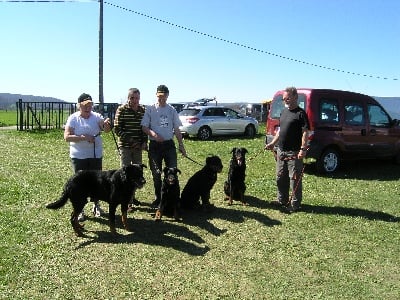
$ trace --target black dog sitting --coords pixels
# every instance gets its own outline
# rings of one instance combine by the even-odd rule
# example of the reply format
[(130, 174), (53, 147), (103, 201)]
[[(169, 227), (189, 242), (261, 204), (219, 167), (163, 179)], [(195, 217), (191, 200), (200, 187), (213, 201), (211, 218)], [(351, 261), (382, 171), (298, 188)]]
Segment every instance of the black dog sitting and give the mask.
[(171, 168), (165, 167), (163, 170), (164, 176), (162, 184), (160, 205), (156, 212), (155, 221), (160, 221), (163, 215), (172, 216), (173, 214), (174, 219), (178, 221), (179, 220), (178, 208), (180, 192), (180, 189), (178, 177), (178, 173), (181, 174), (181, 171), (175, 167), (176, 168)]
[(206, 158), (206, 165), (202, 169), (198, 171), (189, 179), (182, 192), (181, 197), (181, 207), (187, 209), (200, 208), (200, 197), (201, 199), (203, 208), (206, 210), (210, 209), (212, 206), (210, 203), (210, 192), (215, 183), (217, 179), (217, 173), (220, 173), (222, 171), (223, 167), (221, 160), (218, 156), (211, 156)]
[(244, 196), (246, 188), (245, 181), (246, 164), (245, 160), (245, 156), (248, 152), (246, 148), (233, 148), (231, 152), (232, 152), (232, 157), (230, 161), (228, 176), (228, 180), (224, 184), (224, 191), (226, 196), (226, 200), (228, 200), (228, 205), (232, 205), (233, 200), (239, 200), (243, 205), (247, 205)]
[(58, 209), (65, 205), (69, 198), (73, 207), (70, 222), (77, 236), (82, 236), (82, 226), (78, 220), (78, 216), (87, 202), (87, 197), (100, 199), (109, 203), (109, 215), (110, 231), (114, 234), (116, 233), (115, 226), (115, 214), (117, 206), (121, 204), (122, 222), (126, 230), (128, 230), (127, 215), (128, 204), (133, 195), (134, 191), (138, 188), (142, 188), (146, 181), (143, 176), (143, 168), (146, 166), (142, 164), (136, 164), (127, 166), (117, 170), (102, 171), (90, 170), (82, 170), (73, 175), (66, 183), (62, 194), (59, 200), (46, 206), (48, 209)]

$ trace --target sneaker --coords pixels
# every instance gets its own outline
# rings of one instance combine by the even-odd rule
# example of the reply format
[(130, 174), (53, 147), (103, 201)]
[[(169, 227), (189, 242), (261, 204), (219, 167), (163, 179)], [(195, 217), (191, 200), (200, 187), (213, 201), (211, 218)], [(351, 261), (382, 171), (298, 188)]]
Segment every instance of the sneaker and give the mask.
[(80, 222), (84, 222), (85, 221), (85, 217), (84, 210), (82, 210), (80, 214), (78, 216), (78, 221)]
[(104, 214), (104, 212), (101, 208), (99, 203), (94, 203), (93, 205), (92, 212), (95, 217), (99, 217)]

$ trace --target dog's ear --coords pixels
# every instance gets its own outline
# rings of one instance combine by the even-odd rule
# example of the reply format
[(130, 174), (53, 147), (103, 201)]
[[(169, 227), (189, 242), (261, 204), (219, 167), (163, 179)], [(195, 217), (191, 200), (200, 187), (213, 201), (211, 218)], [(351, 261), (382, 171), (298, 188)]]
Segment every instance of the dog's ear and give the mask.
[(177, 168), (175, 168), (177, 172), (177, 173), (181, 174), (181, 171)]
[(246, 148), (242, 148), (242, 153), (244, 154), (248, 153), (248, 150)]
[(234, 147), (231, 151), (231, 153), (235, 153), (236, 151), (236, 147)]

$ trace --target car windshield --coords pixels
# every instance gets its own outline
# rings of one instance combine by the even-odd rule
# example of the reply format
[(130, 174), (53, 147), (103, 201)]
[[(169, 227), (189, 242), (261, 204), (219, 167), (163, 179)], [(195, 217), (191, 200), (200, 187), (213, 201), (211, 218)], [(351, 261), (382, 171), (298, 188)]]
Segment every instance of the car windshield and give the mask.
[(190, 108), (192, 109), (183, 109), (180, 113), (179, 111), (179, 116), (193, 116), (197, 115), (200, 111), (199, 109), (194, 109)]

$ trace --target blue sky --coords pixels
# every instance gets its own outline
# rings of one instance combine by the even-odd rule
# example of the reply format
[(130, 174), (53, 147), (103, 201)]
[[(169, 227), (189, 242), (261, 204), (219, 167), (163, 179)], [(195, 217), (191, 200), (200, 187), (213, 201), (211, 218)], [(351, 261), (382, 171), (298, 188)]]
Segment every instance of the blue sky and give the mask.
[[(104, 102), (125, 102), (128, 88), (135, 87), (141, 89), (141, 102), (147, 104), (154, 103), (157, 84), (166, 84), (170, 90), (169, 102), (190, 101), (205, 97), (216, 97), (221, 102), (249, 101), (256, 102), (271, 98), (277, 90), (290, 86), (349, 90), (375, 96), (400, 96), (400, 16), (400, 0), (279, 0), (201, 0), (109, 0), (104, 2)], [(13, 3), (0, 1), (0, 92), (54, 97), (74, 103), (82, 92), (89, 93), (98, 100), (98, 53), (99, 3), (95, 1), (82, 1), (58, 3)]]

